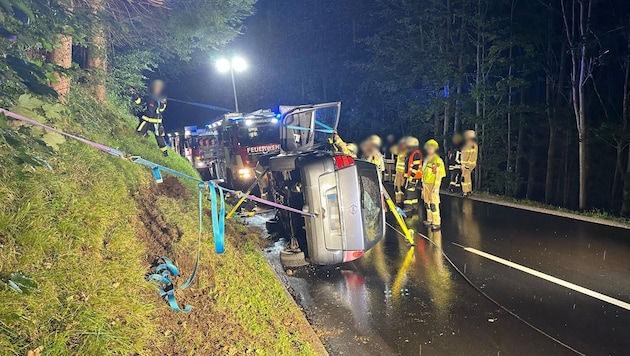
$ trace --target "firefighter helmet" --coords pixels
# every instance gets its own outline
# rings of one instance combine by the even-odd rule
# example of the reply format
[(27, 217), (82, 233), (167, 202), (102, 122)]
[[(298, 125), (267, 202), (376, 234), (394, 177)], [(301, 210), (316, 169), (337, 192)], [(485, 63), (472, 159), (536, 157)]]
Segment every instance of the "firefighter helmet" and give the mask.
[(439, 145), (437, 141), (433, 139), (429, 139), (425, 144), (425, 149), (427, 149), (429, 147), (434, 147), (435, 149), (439, 149)]
[(417, 138), (413, 137), (408, 137), (407, 142), (407, 146), (412, 147), (418, 147), (419, 145), (419, 140)]
[(468, 130), (464, 132), (464, 138), (467, 139), (472, 139), (476, 138), (476, 134), (475, 131), (471, 130)]
[(372, 135), (365, 141), (372, 144), (378, 148), (380, 148), (382, 145), (382, 139), (377, 135)]

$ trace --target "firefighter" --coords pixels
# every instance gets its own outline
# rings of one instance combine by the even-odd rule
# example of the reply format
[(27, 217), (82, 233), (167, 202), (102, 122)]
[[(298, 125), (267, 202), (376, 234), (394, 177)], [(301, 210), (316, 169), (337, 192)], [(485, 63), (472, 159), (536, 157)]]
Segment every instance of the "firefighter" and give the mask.
[(419, 146), (419, 140), (413, 136), (407, 139), (407, 152), (404, 177), (406, 181), (406, 185), (403, 211), (407, 214), (410, 214), (416, 212), (419, 201), (421, 185), (422, 171), (422, 162), (423, 158)]
[(392, 182), (394, 181), (396, 161), (396, 156), (394, 153), (396, 144), (394, 135), (391, 134), (386, 137), (386, 144), (383, 149), (382, 153), (385, 169), (383, 177), (383, 181), (388, 182)]
[(449, 171), (450, 177), (449, 192), (461, 192), (461, 177), (462, 173), (461, 158), (461, 153), (463, 141), (463, 137), (460, 133), (455, 133), (452, 139), (452, 149), (448, 152)]
[(380, 149), (382, 145), (382, 139), (377, 135), (372, 135), (362, 142), (360, 146), (361, 150), (361, 157), (362, 159), (374, 164), (379, 168), (380, 172), (383, 172), (385, 169), (384, 161)]
[(358, 148), (356, 144), (352, 143), (346, 143), (335, 131), (332, 138), (332, 142), (333, 152), (338, 152), (343, 153), (357, 159), (358, 153)]
[(437, 140), (431, 139), (425, 143), (426, 156), (424, 160), (422, 172), (422, 196), (426, 210), (427, 218), (424, 222), (425, 225), (430, 227), (432, 231), (439, 231), (441, 227), (440, 206), (440, 185), (442, 180), (446, 175), (444, 163), (437, 153), (439, 146)]
[(138, 134), (143, 136), (147, 134), (147, 131), (153, 131), (159, 148), (163, 153), (164, 156), (168, 156), (167, 147), (165, 139), (165, 133), (162, 121), (163, 121), (162, 115), (166, 108), (167, 101), (166, 97), (163, 93), (164, 87), (164, 82), (160, 80), (154, 80), (149, 87), (149, 94), (141, 97), (134, 89), (130, 89), (134, 103), (136, 104), (145, 106), (145, 110), (143, 114), (140, 118), (139, 124), (136, 130)]
[(401, 208), (403, 208), (404, 195), (406, 183), (405, 176), (406, 159), (407, 147), (407, 141), (410, 137), (403, 137), (396, 146), (391, 149), (393, 154), (397, 155), (396, 162), (394, 183), (395, 195), (395, 201), (397, 205)]
[(464, 198), (472, 193), (472, 172), (475, 168), (477, 164), (478, 152), (478, 147), (475, 130), (469, 130), (464, 133), (465, 142), (462, 148), (462, 156), (461, 160), (462, 170), (462, 180), (461, 185)]

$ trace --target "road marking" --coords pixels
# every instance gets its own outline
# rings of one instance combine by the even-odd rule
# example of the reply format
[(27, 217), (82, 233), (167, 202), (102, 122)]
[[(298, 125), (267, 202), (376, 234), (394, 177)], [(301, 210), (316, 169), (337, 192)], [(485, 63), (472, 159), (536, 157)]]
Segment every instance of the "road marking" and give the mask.
[(457, 244), (456, 245), (467, 251), (488, 259), (507, 266), (529, 274), (570, 289), (611, 304), (630, 311), (630, 304), (603, 294), (563, 280), (541, 272), (504, 259), (482, 251), (469, 247), (465, 247)]

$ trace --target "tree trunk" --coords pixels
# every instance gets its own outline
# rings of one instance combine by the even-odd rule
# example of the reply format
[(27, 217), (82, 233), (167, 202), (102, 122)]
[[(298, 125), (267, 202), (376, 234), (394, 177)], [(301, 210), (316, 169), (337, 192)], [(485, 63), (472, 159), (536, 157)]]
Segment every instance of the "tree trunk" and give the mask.
[[(106, 83), (107, 61), (107, 50), (105, 25), (103, 21), (99, 19), (92, 22), (91, 35), (91, 40), (88, 46), (87, 68), (92, 71), (93, 81), (93, 88), (95, 96), (99, 101), (105, 101), (106, 97)], [(97, 14), (103, 11), (103, 0), (93, 0), (90, 5), (94, 13)]]
[[(59, 43), (51, 52), (48, 59), (51, 62), (63, 68), (68, 69), (72, 66), (72, 36), (60, 34), (58, 36)], [(62, 98), (69, 93), (71, 86), (71, 79), (63, 73), (54, 72), (55, 81), (50, 84), (51, 86), (58, 94)]]
[(530, 200), (534, 200), (534, 195), (536, 183), (536, 160), (537, 158), (535, 150), (535, 145), (531, 145), (530, 150), (528, 163), (528, 177), (527, 182), (526, 199)]
[[(588, 68), (591, 58), (587, 56), (587, 37), (591, 37), (591, 32), (589, 28), (591, 13), (592, 0), (581, 0), (577, 1), (577, 15), (572, 6), (571, 13), (568, 13), (565, 3), (566, 0), (561, 0), (562, 10), (565, 32), (571, 55), (571, 98), (577, 130), (578, 146), (579, 196), (578, 205), (579, 209), (585, 209), (587, 205), (587, 189), (586, 182), (588, 173), (587, 160), (587, 140), (586, 95), (585, 91), (587, 81), (593, 76)], [(574, 6), (576, 0), (572, 0)]]

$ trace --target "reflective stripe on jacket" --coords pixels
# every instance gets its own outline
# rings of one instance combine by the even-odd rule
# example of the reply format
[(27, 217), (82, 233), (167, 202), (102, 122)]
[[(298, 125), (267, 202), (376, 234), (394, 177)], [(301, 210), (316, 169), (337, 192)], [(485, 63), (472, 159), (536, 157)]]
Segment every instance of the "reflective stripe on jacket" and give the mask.
[(468, 167), (466, 168), (473, 169), (477, 165), (478, 151), (478, 145), (473, 141), (471, 141), (466, 143), (462, 149), (461, 163), (463, 167)]

